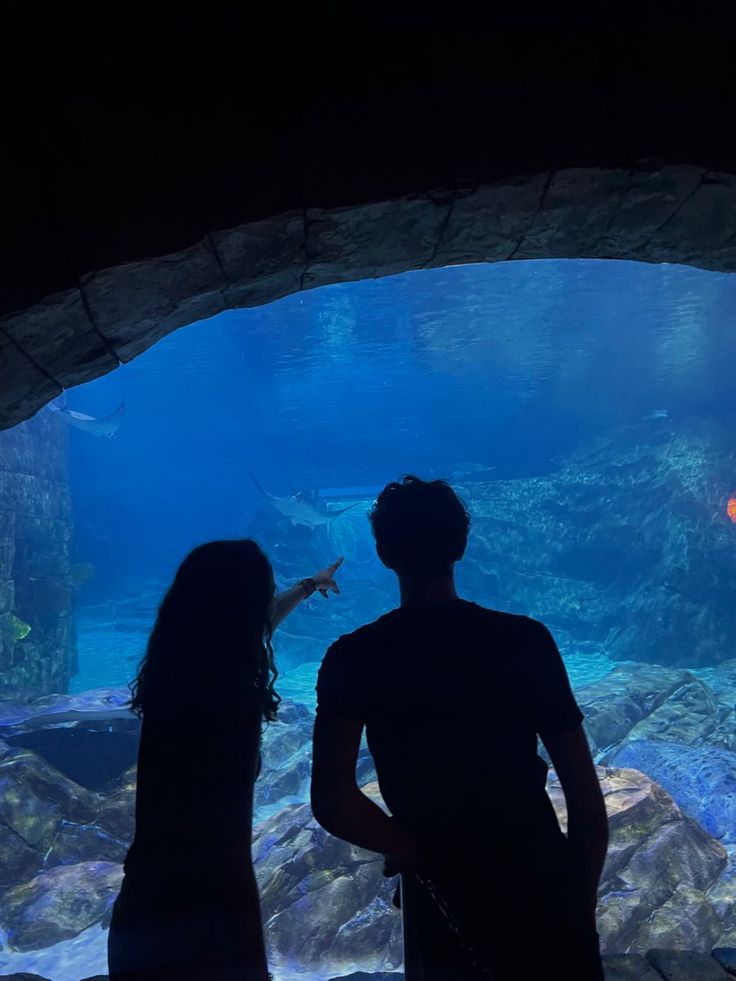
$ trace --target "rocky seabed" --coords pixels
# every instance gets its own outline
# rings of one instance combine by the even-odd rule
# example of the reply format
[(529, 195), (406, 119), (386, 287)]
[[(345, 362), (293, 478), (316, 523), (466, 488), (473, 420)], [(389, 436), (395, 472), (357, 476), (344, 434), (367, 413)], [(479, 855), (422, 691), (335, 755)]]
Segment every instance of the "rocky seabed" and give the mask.
[[(736, 948), (736, 661), (700, 672), (628, 662), (617, 665), (605, 678), (577, 690), (608, 810), (611, 843), (599, 894), (598, 922), (609, 978), (723, 978), (729, 949)], [(0, 702), (0, 854), (0, 971), (32, 972), (51, 981), (76, 981), (104, 973), (106, 927), (122, 874), (121, 865), (134, 828), (136, 721), (121, 712), (122, 691), (112, 689), (22, 703)], [(284, 701), (279, 721), (268, 728), (264, 743), (264, 769), (258, 785), (256, 826), (253, 846), (271, 962), (276, 979), (344, 977), (356, 972), (396, 977), (402, 962), (400, 916), (391, 904), (392, 883), (383, 878), (381, 859), (327, 835), (315, 822), (306, 799), (313, 712), (300, 702)], [(380, 800), (370, 757), (362, 750), (358, 775), (367, 792)], [(553, 771), (547, 788), (563, 826), (566, 819), (563, 794)]]

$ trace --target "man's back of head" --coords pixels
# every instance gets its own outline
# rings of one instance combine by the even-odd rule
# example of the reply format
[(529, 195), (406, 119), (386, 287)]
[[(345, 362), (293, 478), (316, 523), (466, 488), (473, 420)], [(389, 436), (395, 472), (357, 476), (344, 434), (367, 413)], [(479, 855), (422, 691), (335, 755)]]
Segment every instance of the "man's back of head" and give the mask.
[(399, 481), (389, 483), (378, 497), (370, 513), (370, 518), (379, 557), (386, 566), (396, 572), (400, 579), (413, 581), (444, 578), (452, 574), (454, 563), (461, 559), (465, 550), (470, 522), (470, 515), (449, 484), (441, 480), (426, 481), (408, 474)]

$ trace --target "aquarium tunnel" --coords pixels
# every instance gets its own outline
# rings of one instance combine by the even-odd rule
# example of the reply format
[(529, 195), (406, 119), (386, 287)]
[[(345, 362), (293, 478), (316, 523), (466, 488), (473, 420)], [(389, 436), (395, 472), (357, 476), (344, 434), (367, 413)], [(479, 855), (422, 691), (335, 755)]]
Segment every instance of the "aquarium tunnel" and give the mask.
[[(328, 645), (399, 603), (396, 578), (378, 561), (367, 513), (384, 484), (404, 474), (448, 480), (472, 516), (467, 552), (456, 570), (459, 593), (481, 605), (542, 620), (559, 647), (579, 707), (606, 808), (610, 843), (597, 898), (597, 926), (608, 981), (723, 981), (736, 972), (736, 170), (733, 35), (726, 20), (695, 4), (493, 5), (486, 10), (361, 11), (358, 31), (331, 9), (248, 10), (245, 22), (214, 6), (166, 17), (163, 35), (125, 8), (102, 32), (88, 12), (15, 10), (4, 26), (11, 67), (2, 122), (0, 283), (0, 980), (107, 981), (110, 927), (134, 830), (141, 722), (127, 704), (157, 613), (177, 568), (192, 547), (217, 538), (253, 538), (262, 545), (281, 591), (342, 555), (338, 594), (311, 595), (273, 633), (280, 711), (251, 744), (262, 760), (253, 803), (252, 849), (268, 962), (274, 981), (402, 981), (404, 960), (401, 920), (381, 856), (354, 848), (319, 828), (308, 803), (317, 672)], [(231, 744), (213, 737), (226, 724), (242, 735), (243, 718), (203, 690), (177, 723), (188, 744), (162, 782), (191, 809), (204, 777), (225, 761)], [(507, 770), (469, 744), (455, 770), (471, 769), (507, 821), (513, 799)], [(158, 830), (165, 884), (187, 882), (198, 857), (178, 844), (175, 815)], [(519, 951), (519, 974), (549, 976), (550, 947), (531, 934)], [(482, 707), (487, 688), (453, 649), (447, 667)], [(373, 758), (360, 744), (357, 783), (382, 807)], [(545, 791), (565, 829), (565, 797), (552, 770)], [(442, 774), (425, 769), (428, 801), (443, 791)], [(526, 880), (515, 883), (518, 897), (538, 896)], [(208, 650), (201, 678), (217, 663)]]

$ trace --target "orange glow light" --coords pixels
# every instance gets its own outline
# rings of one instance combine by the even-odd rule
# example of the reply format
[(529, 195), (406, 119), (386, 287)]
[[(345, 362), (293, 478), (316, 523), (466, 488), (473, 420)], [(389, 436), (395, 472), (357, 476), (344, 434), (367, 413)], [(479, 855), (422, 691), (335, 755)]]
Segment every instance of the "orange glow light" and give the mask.
[(728, 516), (733, 523), (736, 524), (736, 496), (732, 496), (729, 500), (727, 506), (727, 512)]

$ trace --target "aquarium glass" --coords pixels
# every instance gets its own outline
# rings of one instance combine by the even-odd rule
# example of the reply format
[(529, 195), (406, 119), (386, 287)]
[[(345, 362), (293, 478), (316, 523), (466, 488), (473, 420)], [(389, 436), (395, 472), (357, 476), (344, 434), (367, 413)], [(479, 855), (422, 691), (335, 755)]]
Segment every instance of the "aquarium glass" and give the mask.
[[(31, 970), (52, 981), (72, 981), (106, 972), (106, 929), (132, 827), (137, 727), (124, 704), (162, 598), (187, 550), (210, 538), (253, 537), (263, 546), (282, 590), (343, 555), (339, 595), (312, 596), (274, 634), (283, 719), (267, 728), (256, 795), (254, 847), (270, 961), (275, 979), (330, 977), (401, 969), (401, 923), (377, 857), (324, 843), (306, 806), (317, 668), (331, 641), (393, 608), (399, 601), (396, 579), (377, 559), (366, 513), (382, 486), (404, 474), (447, 479), (473, 516), (468, 550), (457, 571), (459, 593), (484, 605), (539, 618), (553, 631), (582, 711), (616, 831), (600, 895), (599, 928), (604, 951), (736, 946), (736, 884), (731, 886), (736, 827), (736, 277), (681, 266), (578, 260), (481, 264), (428, 270), (297, 293), (262, 307), (233, 310), (172, 333), (128, 365), (79, 387), (0, 439), (0, 648), (6, 667), (0, 691), (0, 849), (0, 974)], [(363, 786), (376, 780), (365, 746), (358, 767)], [(206, 742), (208, 711), (189, 720)], [(549, 790), (561, 808), (559, 785)]]

